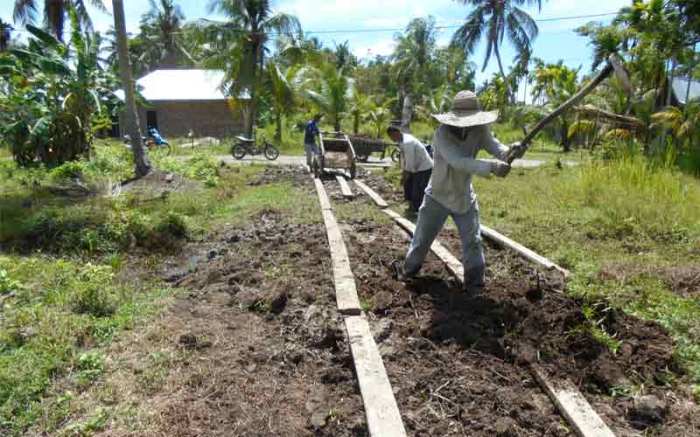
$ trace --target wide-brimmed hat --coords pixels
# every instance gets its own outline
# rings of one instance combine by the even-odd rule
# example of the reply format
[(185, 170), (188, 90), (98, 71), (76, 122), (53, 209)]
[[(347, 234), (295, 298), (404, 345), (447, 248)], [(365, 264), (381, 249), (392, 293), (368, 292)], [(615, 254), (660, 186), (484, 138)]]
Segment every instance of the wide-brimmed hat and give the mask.
[(477, 97), (472, 91), (461, 91), (453, 98), (452, 107), (449, 112), (431, 115), (442, 124), (463, 128), (468, 127), (490, 124), (494, 122), (498, 119), (498, 111), (482, 111)]

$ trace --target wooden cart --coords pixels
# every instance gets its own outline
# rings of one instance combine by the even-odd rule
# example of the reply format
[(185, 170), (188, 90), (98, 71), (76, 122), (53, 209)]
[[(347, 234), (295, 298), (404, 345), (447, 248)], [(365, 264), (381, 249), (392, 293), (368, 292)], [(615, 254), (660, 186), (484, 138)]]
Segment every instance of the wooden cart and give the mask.
[(352, 180), (356, 175), (356, 157), (352, 142), (347, 135), (341, 132), (321, 132), (320, 136), (319, 155), (315, 156), (312, 164), (312, 168), (316, 177), (321, 177), (321, 175), (332, 170), (336, 170), (347, 171)]

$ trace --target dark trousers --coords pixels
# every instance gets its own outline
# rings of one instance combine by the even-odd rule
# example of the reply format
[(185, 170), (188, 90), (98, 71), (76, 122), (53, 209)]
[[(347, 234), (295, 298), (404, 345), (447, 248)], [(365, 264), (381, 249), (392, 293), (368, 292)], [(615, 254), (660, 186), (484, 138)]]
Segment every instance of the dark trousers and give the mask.
[(404, 179), (404, 198), (407, 200), (412, 211), (417, 212), (423, 202), (425, 190), (429, 182), (431, 176), (432, 170), (430, 169), (423, 171), (414, 173), (406, 172), (406, 176)]

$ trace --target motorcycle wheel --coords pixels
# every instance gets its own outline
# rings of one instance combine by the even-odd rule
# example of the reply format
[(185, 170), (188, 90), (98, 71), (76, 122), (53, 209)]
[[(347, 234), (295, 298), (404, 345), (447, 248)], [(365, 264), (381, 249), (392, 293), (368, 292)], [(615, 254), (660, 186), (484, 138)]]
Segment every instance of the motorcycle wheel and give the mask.
[(238, 160), (240, 160), (244, 158), (246, 154), (247, 151), (245, 147), (240, 144), (236, 144), (232, 146), (231, 152), (234, 158)]
[(270, 144), (266, 144), (264, 149), (264, 153), (265, 157), (269, 160), (275, 160), (279, 157), (279, 153), (278, 149), (274, 146)]

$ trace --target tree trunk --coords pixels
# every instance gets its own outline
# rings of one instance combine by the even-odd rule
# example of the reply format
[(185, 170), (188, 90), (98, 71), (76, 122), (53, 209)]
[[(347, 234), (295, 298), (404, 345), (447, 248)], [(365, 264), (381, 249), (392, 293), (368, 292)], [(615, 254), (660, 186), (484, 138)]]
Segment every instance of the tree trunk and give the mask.
[(340, 115), (337, 111), (334, 115), (333, 120), (334, 118), (334, 128), (335, 132), (340, 132), (341, 130), (341, 120)]
[(562, 117), (561, 120), (561, 145), (563, 148), (563, 152), (567, 153), (571, 151), (571, 142), (568, 133), (569, 126), (567, 121)]
[(125, 96), (125, 131), (129, 134), (135, 165), (135, 177), (140, 178), (148, 174), (152, 168), (143, 146), (138, 114), (135, 101), (134, 83), (132, 76), (127, 42), (123, 0), (113, 0), (113, 12), (117, 42), (120, 76)]
[(500, 54), (498, 43), (494, 43), (494, 50), (497, 61), (499, 68), (500, 73), (503, 79), (506, 90), (506, 97), (507, 103), (511, 101), (512, 92), (509, 85), (507, 77), (504, 71)]
[(275, 142), (279, 145), (281, 144), (282, 136), (282, 117), (281, 112), (277, 111), (275, 118), (276, 127), (275, 134)]
[(410, 127), (413, 109), (413, 105), (412, 98), (410, 93), (406, 93), (404, 97), (403, 102), (401, 118), (401, 131), (403, 132), (410, 133)]
[(353, 117), (353, 134), (356, 135), (358, 134), (359, 128), (359, 120), (360, 116), (359, 113), (355, 113)]

